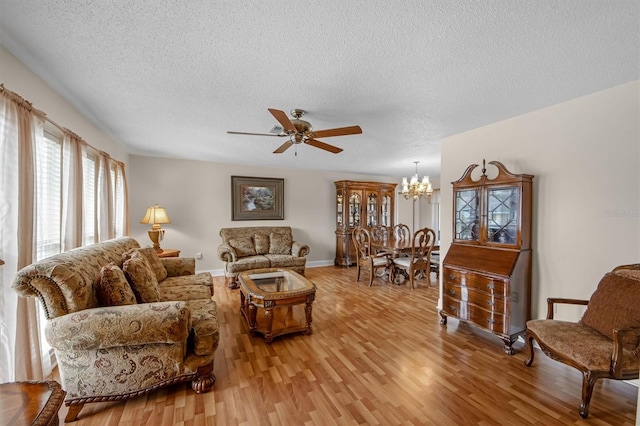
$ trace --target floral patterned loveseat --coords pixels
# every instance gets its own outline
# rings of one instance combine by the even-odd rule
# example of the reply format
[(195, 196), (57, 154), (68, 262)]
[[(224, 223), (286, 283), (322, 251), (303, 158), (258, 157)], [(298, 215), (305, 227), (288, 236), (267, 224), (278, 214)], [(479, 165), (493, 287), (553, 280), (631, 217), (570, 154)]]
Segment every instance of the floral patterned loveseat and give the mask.
[(219, 233), (222, 239), (222, 243), (218, 249), (219, 259), (225, 262), (225, 274), (230, 288), (238, 288), (237, 275), (245, 270), (264, 268), (287, 268), (304, 275), (306, 263), (306, 256), (310, 250), (308, 245), (293, 240), (291, 227), (250, 227), (222, 228)]
[(134, 238), (123, 237), (60, 253), (28, 266), (19, 271), (12, 287), (23, 297), (38, 297), (48, 319), (45, 331), (48, 343), (54, 348), (69, 410), (66, 421), (74, 421), (85, 403), (126, 399), (178, 382), (191, 381), (195, 392), (208, 392), (216, 381), (213, 372), (214, 353), (219, 341), (217, 310), (213, 297), (212, 276), (208, 273), (195, 274), (195, 260), (191, 258), (158, 258), (152, 248), (142, 248)]

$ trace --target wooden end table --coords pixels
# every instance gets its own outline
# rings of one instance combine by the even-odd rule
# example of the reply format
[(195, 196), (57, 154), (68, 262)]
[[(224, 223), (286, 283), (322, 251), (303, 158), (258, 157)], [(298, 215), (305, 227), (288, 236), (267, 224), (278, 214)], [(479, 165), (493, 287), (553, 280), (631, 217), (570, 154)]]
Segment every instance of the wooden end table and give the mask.
[(181, 250), (173, 249), (163, 249), (163, 251), (161, 252), (157, 252), (158, 257), (163, 258), (175, 257), (179, 257), (180, 251)]
[[(312, 332), (311, 326), (312, 320), (312, 304), (315, 298), (316, 286), (302, 275), (288, 269), (268, 268), (242, 272), (239, 276), (240, 288), (240, 309), (249, 326), (250, 333), (254, 335), (257, 331), (263, 335), (266, 343), (271, 343), (274, 337), (295, 332), (304, 332), (309, 336)], [(273, 327), (275, 314), (278, 307), (287, 307), (282, 326), (274, 330)], [(295, 306), (304, 304), (304, 321), (296, 320), (293, 310)], [(257, 321), (257, 309), (264, 309), (264, 321)]]
[(63, 402), (66, 392), (62, 390), (60, 384), (54, 381), (25, 381), (25, 382), (0, 383), (0, 423), (15, 426), (25, 425), (48, 426), (58, 425), (58, 412)]

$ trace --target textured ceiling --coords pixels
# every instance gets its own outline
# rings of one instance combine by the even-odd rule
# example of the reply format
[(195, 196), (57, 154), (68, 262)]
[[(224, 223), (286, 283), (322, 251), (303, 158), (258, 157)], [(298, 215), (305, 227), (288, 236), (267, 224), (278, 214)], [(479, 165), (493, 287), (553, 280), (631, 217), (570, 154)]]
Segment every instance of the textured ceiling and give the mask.
[[(439, 175), (440, 142), (444, 137), (640, 78), (640, 7), (638, 1), (554, 0), (412, 1), (365, 0), (289, 1), (61, 0), (0, 0), (0, 43), (122, 145), (129, 153), (236, 163), (401, 176), (411, 173), (419, 159), (421, 174)], [(271, 137), (228, 135), (227, 130), (267, 133), (277, 122), (266, 109), (304, 109), (315, 130), (360, 124), (364, 134), (322, 139), (345, 150), (337, 156), (304, 144), (279, 155), (270, 153), (285, 140)]]

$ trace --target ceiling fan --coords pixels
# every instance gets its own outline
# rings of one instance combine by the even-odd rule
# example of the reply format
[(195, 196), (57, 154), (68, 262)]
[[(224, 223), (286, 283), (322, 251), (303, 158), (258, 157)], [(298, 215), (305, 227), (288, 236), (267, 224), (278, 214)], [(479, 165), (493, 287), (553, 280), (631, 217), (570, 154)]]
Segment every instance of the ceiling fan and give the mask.
[(276, 149), (274, 153), (278, 154), (282, 153), (293, 145), (304, 143), (330, 152), (336, 154), (344, 150), (343, 149), (318, 140), (316, 138), (332, 137), (337, 136), (357, 134), (362, 134), (362, 129), (358, 126), (353, 126), (314, 131), (310, 123), (301, 119), (306, 111), (299, 109), (293, 109), (290, 112), (294, 119), (289, 119), (284, 111), (268, 108), (269, 111), (282, 126), (274, 126), (271, 133), (256, 133), (229, 131), (226, 133), (233, 134), (286, 137), (289, 139)]

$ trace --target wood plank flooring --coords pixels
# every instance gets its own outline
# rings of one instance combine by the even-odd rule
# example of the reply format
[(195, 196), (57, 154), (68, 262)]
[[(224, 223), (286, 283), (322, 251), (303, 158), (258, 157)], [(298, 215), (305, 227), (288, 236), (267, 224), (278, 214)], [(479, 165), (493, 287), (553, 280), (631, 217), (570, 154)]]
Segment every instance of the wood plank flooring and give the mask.
[[(363, 281), (355, 283), (355, 268), (330, 267), (308, 268), (307, 275), (318, 287), (313, 309), (313, 335), (298, 334), (276, 338), (272, 344), (266, 344), (261, 336), (249, 336), (247, 326), (239, 312), (239, 292), (226, 288), (223, 277), (215, 277), (215, 295), (219, 311), (221, 342), (217, 351), (214, 371), (218, 379), (212, 392), (199, 395), (191, 391), (189, 383), (176, 385), (128, 401), (86, 404), (76, 426), (118, 425), (401, 425), (634, 425), (638, 389), (623, 382), (600, 379), (594, 391), (589, 419), (583, 420), (578, 415), (582, 378), (578, 371), (551, 360), (538, 351), (533, 367), (524, 367), (525, 354), (522, 343), (514, 344), (515, 356), (503, 354), (501, 340), (470, 325), (450, 318), (447, 327), (440, 326), (436, 308), (438, 292), (436, 281), (429, 287), (423, 279), (412, 292), (407, 285), (393, 286), (376, 278), (370, 289)], [(61, 425), (68, 409), (64, 405), (60, 412)]]

